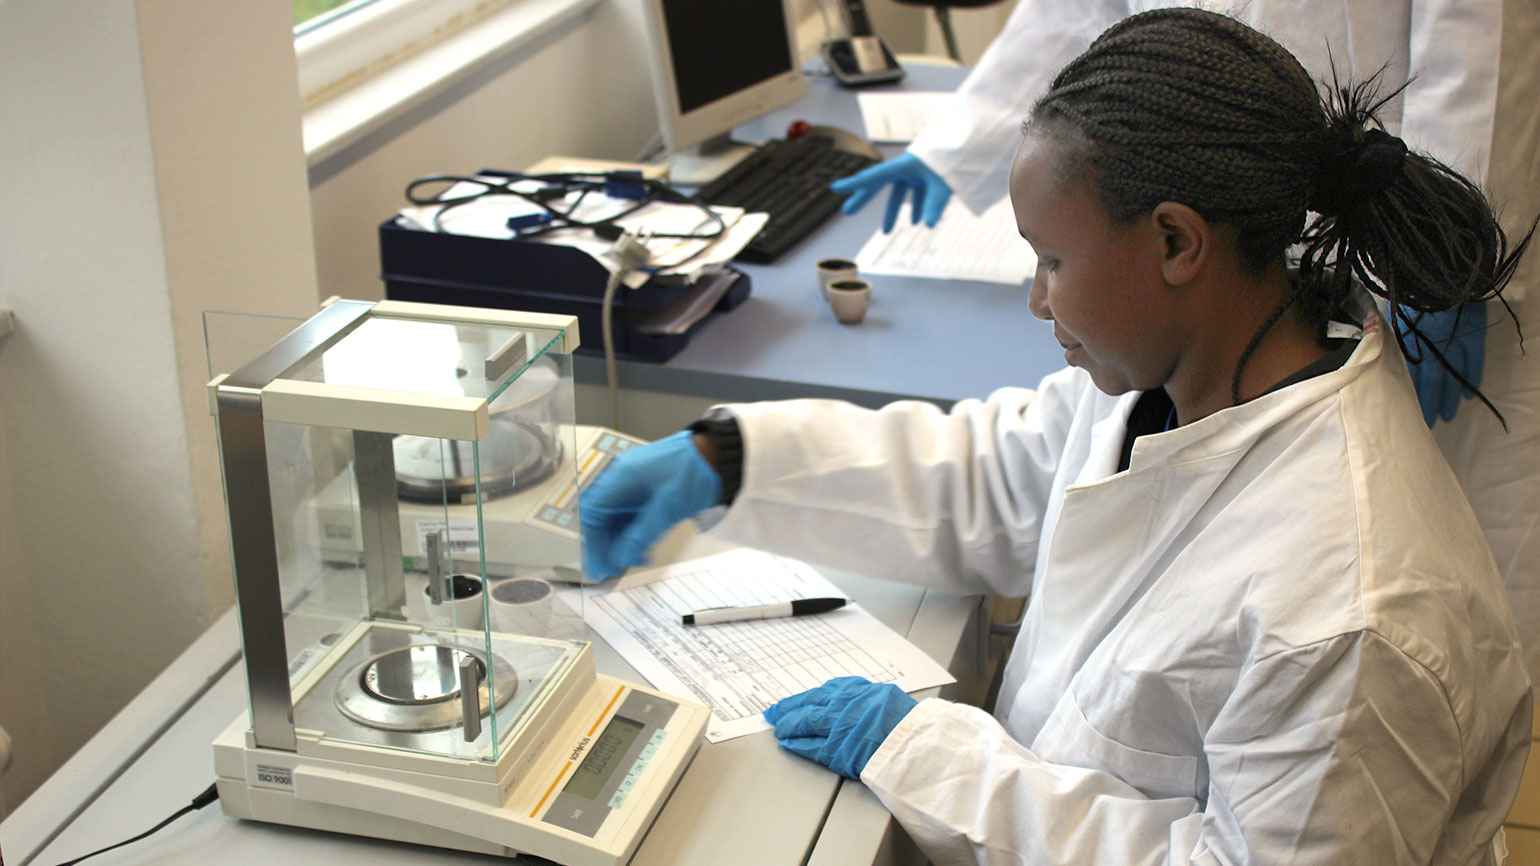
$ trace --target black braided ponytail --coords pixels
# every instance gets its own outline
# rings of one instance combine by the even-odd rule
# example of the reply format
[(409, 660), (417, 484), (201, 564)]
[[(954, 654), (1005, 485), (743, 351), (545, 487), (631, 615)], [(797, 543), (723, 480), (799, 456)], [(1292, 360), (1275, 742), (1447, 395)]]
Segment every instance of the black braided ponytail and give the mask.
[(1377, 76), (1357, 86), (1333, 86), (1325, 100), (1298, 60), (1277, 42), (1228, 16), (1192, 8), (1171, 8), (1136, 14), (1112, 26), (1063, 69), (1034, 108), (1028, 125), (1058, 135), (1071, 159), (1085, 164), (1111, 219), (1127, 223), (1143, 216), (1164, 200), (1186, 204), (1212, 223), (1233, 228), (1242, 265), (1255, 274), (1282, 261), (1291, 246), (1303, 244), (1296, 289), (1253, 336), (1234, 373), (1231, 399), (1239, 404), (1241, 371), (1265, 333), (1297, 302), (1324, 337), (1325, 324), (1346, 302), (1352, 276), (1389, 303), (1405, 351), (1429, 352), (1495, 412), (1489, 400), (1448, 365), (1437, 345), (1415, 328), (1422, 315), (1500, 296), (1534, 229), (1513, 250), (1486, 200), (1473, 184), (1435, 160), (1413, 153), (1382, 129), (1375, 114), (1387, 99), (1374, 99)]
[(1337, 304), (1346, 295), (1350, 275), (1387, 302), (1404, 355), (1423, 363), (1429, 354), (1502, 420), (1486, 396), (1448, 363), (1438, 345), (1417, 327), (1423, 315), (1494, 299), (1505, 306), (1518, 329), (1518, 322), (1501, 293), (1533, 235), (1533, 227), (1513, 249), (1484, 195), (1474, 184), (1438, 160), (1409, 151), (1403, 142), (1383, 131), (1376, 114), (1391, 96), (1375, 98), (1375, 78), (1349, 87), (1335, 81), (1323, 104), (1327, 122), (1316, 189), (1309, 204), (1316, 215), (1302, 235), (1301, 274), (1325, 289), (1322, 295)]

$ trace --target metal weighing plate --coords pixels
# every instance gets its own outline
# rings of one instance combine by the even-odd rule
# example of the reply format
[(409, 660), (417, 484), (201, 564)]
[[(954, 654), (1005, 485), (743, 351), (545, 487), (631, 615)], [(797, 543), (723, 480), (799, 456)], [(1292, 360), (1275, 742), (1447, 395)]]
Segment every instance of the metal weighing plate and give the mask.
[[(378, 654), (347, 671), (338, 682), (336, 693), (337, 708), (346, 716), (356, 722), (384, 730), (423, 732), (448, 729), (461, 722), (459, 664), (466, 655), (476, 659), (479, 672), (479, 705), (484, 716), (489, 704), (489, 688), (484, 654), (465, 647), (447, 643), (413, 645)], [(500, 687), (497, 703), (502, 708), (517, 692), (517, 676), (512, 666), (495, 654), (492, 658), (494, 683), (514, 685)]]
[[(339, 657), (325, 659), (326, 670), (294, 701), (295, 727), (320, 733), (325, 739), (449, 755), (479, 753), (490, 746), (494, 725), (486, 722), (494, 715), (499, 740), (518, 728), (520, 716), (566, 675), (582, 644), (505, 634), (425, 632), (417, 628), (376, 622)], [(489, 637), (492, 663), (489, 680), (496, 693), (496, 713), (488, 713), (486, 691), (480, 696), (485, 722), (475, 744), (464, 744), (461, 730), (457, 675), (440, 673), (439, 645), (447, 647), (451, 671), (465, 653), (486, 664)], [(387, 656), (403, 661), (400, 667), (382, 669), (377, 663)], [(399, 685), (380, 685), (380, 676), (398, 678)], [(373, 664), (373, 686), (365, 686)]]

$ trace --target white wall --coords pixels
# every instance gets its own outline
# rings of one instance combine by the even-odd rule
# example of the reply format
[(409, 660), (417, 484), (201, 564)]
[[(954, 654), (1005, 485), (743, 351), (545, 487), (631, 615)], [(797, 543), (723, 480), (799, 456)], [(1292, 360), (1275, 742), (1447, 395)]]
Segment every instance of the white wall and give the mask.
[[(952, 23), (963, 65), (970, 66), (976, 64), (983, 52), (1003, 27), (1016, 5), (1017, 0), (1007, 0), (991, 6), (954, 10), (951, 14)], [(924, 43), (927, 54), (946, 55), (944, 39), (933, 15), (926, 13)]]
[(15, 309), (17, 330), (0, 347), (0, 723), (15, 741), (15, 762), (0, 787), (7, 805), (14, 807), (232, 601), (211, 422), (206, 412), (201, 314), (206, 308), (303, 313), (315, 305), (315, 278), (289, 17), (282, 0), (10, 0), (0, 8), (0, 305)]

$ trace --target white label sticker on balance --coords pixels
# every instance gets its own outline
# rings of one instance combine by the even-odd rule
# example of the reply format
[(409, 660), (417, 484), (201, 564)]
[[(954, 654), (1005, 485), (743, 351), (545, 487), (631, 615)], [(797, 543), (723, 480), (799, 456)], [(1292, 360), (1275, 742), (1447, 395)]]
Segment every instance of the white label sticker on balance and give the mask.
[[(452, 518), (447, 521), (448, 544), (451, 554), (474, 552), (479, 549), (476, 520), (469, 518)], [(427, 550), (427, 536), (446, 528), (446, 521), (441, 519), (417, 520), (416, 529), (419, 549)]]
[(256, 776), (252, 783), (257, 785), (273, 787), (293, 788), (292, 768), (260, 764), (256, 764)]
[(291, 682), (298, 681), (324, 655), (324, 649), (316, 646), (304, 647), (290, 662), (289, 671)]

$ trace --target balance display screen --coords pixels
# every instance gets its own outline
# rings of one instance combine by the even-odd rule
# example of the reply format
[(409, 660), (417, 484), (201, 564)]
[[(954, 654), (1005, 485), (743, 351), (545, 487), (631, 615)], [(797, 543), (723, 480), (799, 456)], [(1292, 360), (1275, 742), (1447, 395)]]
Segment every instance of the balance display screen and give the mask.
[(640, 722), (616, 716), (611, 721), (597, 739), (563, 791), (590, 801), (596, 798), (607, 782), (620, 766), (619, 762), (627, 753), (645, 726)]

